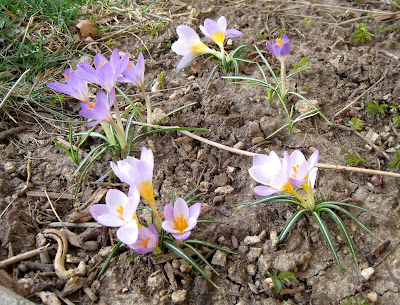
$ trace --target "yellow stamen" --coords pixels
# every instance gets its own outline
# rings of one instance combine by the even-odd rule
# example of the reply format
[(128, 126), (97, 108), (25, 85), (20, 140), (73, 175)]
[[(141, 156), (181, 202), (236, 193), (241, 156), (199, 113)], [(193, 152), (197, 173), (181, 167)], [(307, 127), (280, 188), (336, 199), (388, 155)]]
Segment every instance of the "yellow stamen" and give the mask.
[(211, 39), (221, 48), (223, 48), (223, 46), (225, 38), (225, 32), (216, 32), (212, 37), (211, 35)]
[(183, 232), (188, 226), (186, 218), (185, 218), (182, 213), (180, 217), (175, 217), (176, 221), (174, 221), (174, 225), (173, 229), (182, 232), (179, 234), (183, 234)]
[(204, 53), (209, 51), (209, 49), (205, 44), (200, 41), (196, 41), (196, 43), (191, 46), (191, 50), (193, 53), (198, 54)]
[(140, 194), (148, 203), (153, 202), (154, 202), (154, 193), (153, 186), (151, 181), (145, 181), (139, 184), (139, 190)]
[(127, 66), (133, 70), (134, 72), (135, 70), (135, 69), (131, 67), (130, 61), (129, 61)]
[(296, 177), (297, 171), (299, 167), (298, 163), (297, 165), (293, 166), (292, 165), (293, 172), (294, 170), (294, 175), (293, 175), (295, 179)]
[(282, 39), (281, 38), (277, 38), (276, 41), (280, 46), (281, 48), (282, 46)]
[(150, 238), (145, 239), (141, 238), (138, 238), (144, 243), (138, 243), (138, 247), (139, 246), (145, 245), (142, 247), (147, 248), (148, 246), (148, 244), (150, 240)]
[(104, 64), (105, 63), (104, 58), (99, 64), (100, 66)]
[(91, 109), (94, 109), (94, 104), (92, 103), (88, 103), (88, 107)]

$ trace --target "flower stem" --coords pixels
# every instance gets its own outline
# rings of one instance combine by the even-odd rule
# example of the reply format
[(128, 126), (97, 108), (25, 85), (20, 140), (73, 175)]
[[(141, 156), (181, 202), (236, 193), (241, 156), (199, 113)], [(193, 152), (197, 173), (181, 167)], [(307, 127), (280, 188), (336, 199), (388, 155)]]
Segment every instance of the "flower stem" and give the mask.
[(281, 94), (283, 101), (286, 94), (286, 73), (285, 60), (281, 60)]
[(152, 211), (153, 211), (154, 223), (159, 233), (160, 231), (161, 233), (162, 225), (162, 221), (157, 209), (154, 197), (146, 202), (150, 203), (149, 204)]
[[(148, 124), (152, 124), (152, 114), (150, 98), (149, 96), (143, 87), (141, 88), (140, 88), (144, 97), (146, 103), (147, 115), (147, 122)], [(150, 127), (149, 129), (151, 130)]]
[(112, 145), (116, 145), (116, 142), (114, 137), (113, 134), (112, 134), (108, 124), (105, 122), (100, 122), (101, 125), (103, 130), (104, 130), (106, 136), (109, 141)]

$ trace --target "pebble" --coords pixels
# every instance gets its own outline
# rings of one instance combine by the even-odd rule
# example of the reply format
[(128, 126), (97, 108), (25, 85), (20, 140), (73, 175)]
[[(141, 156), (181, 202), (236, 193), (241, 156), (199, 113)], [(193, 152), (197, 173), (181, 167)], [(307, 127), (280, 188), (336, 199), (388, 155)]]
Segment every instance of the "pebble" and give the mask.
[(224, 186), (223, 186), (216, 188), (214, 192), (217, 194), (222, 194), (224, 195), (232, 193), (234, 190), (234, 188), (232, 186), (228, 185)]
[(258, 291), (255, 285), (251, 283), (248, 283), (248, 285), (250, 289), (254, 294), (258, 294)]
[(226, 266), (227, 254), (226, 252), (219, 250), (217, 250), (215, 254), (213, 256), (211, 263), (218, 266), (224, 267)]
[(257, 270), (257, 266), (253, 264), (248, 264), (246, 268), (247, 272), (250, 276), (254, 276), (255, 275)]
[(196, 77), (193, 75), (190, 76), (186, 79), (191, 80), (195, 80)]
[(236, 236), (232, 236), (231, 239), (232, 243), (232, 247), (235, 249), (239, 248), (238, 247), (238, 241)]
[(239, 253), (243, 254), (247, 253), (248, 249), (248, 246), (244, 245), (240, 245), (238, 248)]
[(185, 289), (181, 289), (183, 290), (178, 290), (172, 293), (171, 298), (173, 303), (178, 304), (180, 304), (184, 302), (186, 298), (187, 292)]
[[(300, 114), (304, 114), (314, 109), (307, 103), (307, 102), (303, 100), (300, 100), (295, 103), (295, 108)], [(319, 106), (319, 102), (316, 100), (309, 100), (314, 106), (318, 108)]]
[(375, 273), (375, 271), (373, 267), (369, 267), (367, 268), (362, 270), (361, 273), (362, 277), (366, 280), (369, 280), (374, 273)]
[(169, 100), (174, 100), (179, 98), (180, 96), (181, 95), (176, 92), (172, 93), (169, 97)]
[(367, 296), (369, 300), (373, 303), (376, 303), (378, 300), (378, 294), (376, 292), (372, 291), (371, 291), (367, 293)]
[(14, 163), (12, 162), (5, 162), (3, 166), (4, 166), (4, 168), (7, 173), (11, 173), (15, 172), (16, 168)]
[(263, 276), (270, 270), (272, 262), (270, 256), (268, 255), (261, 254), (258, 260), (257, 267), (258, 265), (258, 270), (261, 275), (262, 276)]
[(185, 273), (189, 273), (193, 269), (192, 265), (189, 264), (186, 260), (182, 259), (178, 262), (180, 262), (180, 266), (179, 268), (181, 272)]
[(379, 137), (379, 134), (375, 133), (372, 129), (373, 128), (369, 129), (365, 137), (371, 141), (373, 143), (375, 143)]
[(247, 254), (247, 258), (250, 263), (252, 263), (256, 261), (260, 256), (262, 251), (262, 248), (251, 247), (248, 253)]
[(251, 245), (261, 242), (261, 238), (258, 236), (246, 236), (244, 240), (244, 244), (247, 245)]

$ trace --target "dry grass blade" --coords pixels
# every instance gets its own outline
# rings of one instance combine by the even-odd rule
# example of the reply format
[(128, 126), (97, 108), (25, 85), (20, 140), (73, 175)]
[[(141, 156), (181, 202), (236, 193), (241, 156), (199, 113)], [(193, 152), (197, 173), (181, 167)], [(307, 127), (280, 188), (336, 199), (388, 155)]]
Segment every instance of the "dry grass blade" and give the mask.
[(1, 102), (0, 105), (0, 109), (1, 109), (3, 105), (15, 89), (17, 86), (25, 76), (30, 70), (30, 68), (23, 73), (15, 83), (8, 92), (4, 98)]

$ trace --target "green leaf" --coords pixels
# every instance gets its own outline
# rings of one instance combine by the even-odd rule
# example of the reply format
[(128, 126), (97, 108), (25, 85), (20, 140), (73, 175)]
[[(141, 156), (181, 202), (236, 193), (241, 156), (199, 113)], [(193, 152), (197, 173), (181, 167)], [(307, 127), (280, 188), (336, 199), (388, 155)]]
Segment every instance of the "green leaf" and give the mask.
[(329, 214), (339, 227), (342, 232), (344, 236), (353, 258), (353, 260), (357, 268), (358, 268), (358, 261), (354, 248), (353, 242), (344, 223), (338, 215), (330, 209), (326, 208), (322, 208), (319, 210)]
[(189, 107), (197, 104), (197, 102), (193, 102), (195, 103), (192, 103), (182, 106), (171, 111), (158, 120), (155, 124), (155, 125), (159, 125), (159, 124), (162, 120), (175, 113), (179, 111)]
[(283, 280), (287, 282), (289, 284), (290, 284), (289, 280), (292, 279), (292, 280), (296, 280), (296, 278), (294, 274), (292, 272), (288, 271), (283, 271), (279, 273), (279, 277), (283, 282)]
[(141, 254), (136, 253), (134, 254), (133, 255), (126, 258), (118, 262), (117, 261), (117, 265), (127, 261), (136, 257), (140, 256)]
[(204, 271), (197, 263), (178, 246), (174, 243), (166, 240), (164, 240), (164, 245), (173, 252), (179, 256), (184, 259), (194, 267), (210, 284), (217, 288), (219, 288)]
[(282, 287), (282, 285), (281, 280), (280, 280), (277, 278), (273, 278), (274, 288), (275, 286), (275, 290), (278, 294), (281, 291)]
[(232, 254), (238, 254), (230, 250), (214, 244), (204, 241), (192, 239), (189, 239), (185, 241), (185, 244), (199, 244), (207, 247), (212, 248), (226, 252)]
[(276, 194), (278, 195), (273, 195), (254, 200), (236, 204), (237, 207), (238, 205), (238, 210), (262, 203), (275, 202), (284, 202), (294, 204), (299, 206), (302, 207), (302, 206), (299, 200), (295, 197), (291, 195), (285, 194)]
[(343, 275), (343, 270), (341, 265), (336, 251), (331, 236), (325, 223), (319, 215), (318, 212), (315, 211), (311, 213), (314, 217), (318, 225), (331, 253), (339, 268), (342, 275)]
[(302, 209), (300, 210), (295, 212), (291, 217), (286, 223), (281, 233), (280, 232), (279, 241), (281, 243), (283, 241), (293, 226), (300, 218), (300, 217), (306, 213), (307, 213), (307, 211), (306, 209)]
[(188, 248), (194, 252), (205, 264), (207, 264), (214, 273), (219, 276), (219, 274), (207, 260), (196, 248), (191, 245), (187, 243), (184, 243), (184, 246)]
[(113, 249), (107, 258), (101, 269), (98, 274), (97, 279), (104, 273), (108, 266), (111, 260), (115, 254), (117, 250), (118, 250), (122, 243), (120, 240), (114, 247)]

